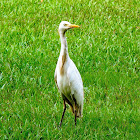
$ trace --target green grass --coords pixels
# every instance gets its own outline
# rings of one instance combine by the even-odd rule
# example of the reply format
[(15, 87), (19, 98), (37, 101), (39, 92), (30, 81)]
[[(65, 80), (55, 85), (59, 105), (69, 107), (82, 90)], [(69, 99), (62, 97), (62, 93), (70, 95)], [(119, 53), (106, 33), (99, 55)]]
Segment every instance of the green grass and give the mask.
[[(139, 45), (140, 37), (139, 12), (140, 2), (137, 0), (124, 0), (120, 1), (108, 0), (91, 0), (63, 1), (59, 0), (55, 1), (44, 0), (43, 4), (39, 0), (1, 0), (0, 3), (0, 88), (0, 139), (69, 139), (71, 140), (76, 139), (80, 140), (91, 139), (119, 139), (134, 140), (140, 138), (140, 99), (140, 43)], [(80, 25), (81, 29), (70, 30), (66, 33), (69, 49), (69, 55), (76, 65), (81, 74), (84, 84), (85, 99), (84, 103), (83, 118), (78, 120), (76, 128), (74, 125), (74, 117), (70, 111), (66, 112), (61, 129), (57, 129), (63, 110), (63, 101), (55, 85), (54, 78), (54, 72), (59, 54), (60, 50), (60, 41), (57, 29), (61, 20), (65, 20)]]

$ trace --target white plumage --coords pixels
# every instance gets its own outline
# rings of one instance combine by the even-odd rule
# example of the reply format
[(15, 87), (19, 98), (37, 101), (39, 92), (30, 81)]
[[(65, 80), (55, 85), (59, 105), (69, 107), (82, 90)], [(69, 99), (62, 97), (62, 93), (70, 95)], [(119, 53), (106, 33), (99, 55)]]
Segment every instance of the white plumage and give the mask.
[(77, 28), (80, 26), (71, 24), (70, 23), (66, 21), (62, 21), (59, 26), (59, 33), (61, 41), (61, 48), (60, 55), (58, 59), (57, 65), (55, 71), (55, 76), (54, 74), (55, 81), (60, 93), (61, 93), (64, 103), (64, 109), (60, 123), (60, 127), (61, 126), (64, 115), (66, 108), (66, 104), (67, 102), (70, 106), (72, 110), (72, 111), (75, 115), (75, 126), (76, 124), (76, 118), (82, 116), (83, 108), (83, 102), (84, 98), (83, 85), (82, 79), (79, 72), (74, 63), (70, 58), (68, 52), (67, 42), (65, 36), (65, 32), (69, 29), (73, 28)]

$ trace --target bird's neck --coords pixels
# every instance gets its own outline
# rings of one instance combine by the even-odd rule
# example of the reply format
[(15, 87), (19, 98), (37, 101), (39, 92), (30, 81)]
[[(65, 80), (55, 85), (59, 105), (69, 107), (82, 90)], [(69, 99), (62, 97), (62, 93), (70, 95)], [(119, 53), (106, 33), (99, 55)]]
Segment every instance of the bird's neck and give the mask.
[(60, 57), (61, 56), (66, 57), (66, 59), (69, 55), (68, 54), (68, 50), (67, 41), (64, 33), (60, 33), (61, 45)]

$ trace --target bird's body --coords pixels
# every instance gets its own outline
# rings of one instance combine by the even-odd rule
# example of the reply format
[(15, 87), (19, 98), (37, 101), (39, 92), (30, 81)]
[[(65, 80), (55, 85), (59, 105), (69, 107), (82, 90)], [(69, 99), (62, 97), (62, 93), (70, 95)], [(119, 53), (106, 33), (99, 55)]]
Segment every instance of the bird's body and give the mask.
[(58, 59), (57, 65), (55, 71), (55, 81), (60, 93), (61, 93), (64, 103), (64, 109), (60, 125), (61, 126), (63, 118), (66, 108), (66, 102), (69, 104), (72, 110), (72, 111), (75, 115), (75, 125), (76, 123), (76, 117), (80, 117), (82, 116), (83, 106), (84, 93), (83, 90), (83, 84), (82, 79), (79, 72), (74, 63), (70, 58), (68, 52), (67, 42), (65, 37), (65, 33), (67, 29), (74, 28), (78, 27), (80, 26), (70, 24), (69, 22), (64, 21), (60, 23), (59, 27), (59, 31), (61, 42), (61, 48), (60, 55)]

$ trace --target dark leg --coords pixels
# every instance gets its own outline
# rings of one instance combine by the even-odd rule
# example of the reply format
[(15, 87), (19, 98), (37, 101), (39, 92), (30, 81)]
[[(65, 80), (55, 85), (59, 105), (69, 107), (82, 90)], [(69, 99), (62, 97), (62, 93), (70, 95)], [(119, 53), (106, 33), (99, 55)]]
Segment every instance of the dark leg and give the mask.
[(66, 105), (65, 100), (63, 100), (64, 102), (64, 108), (61, 120), (59, 126), (61, 127), (63, 119), (66, 109)]
[(75, 106), (75, 127), (76, 125), (77, 115), (77, 111)]

